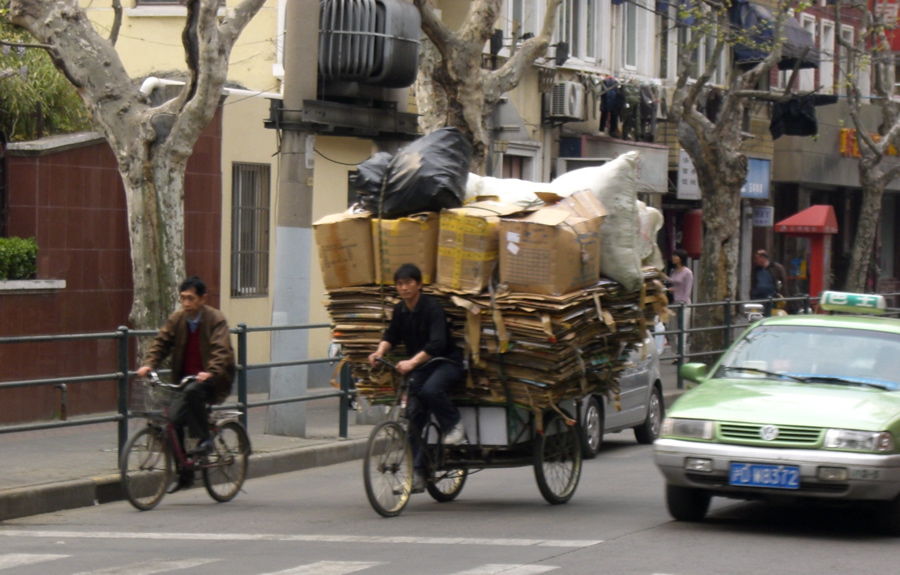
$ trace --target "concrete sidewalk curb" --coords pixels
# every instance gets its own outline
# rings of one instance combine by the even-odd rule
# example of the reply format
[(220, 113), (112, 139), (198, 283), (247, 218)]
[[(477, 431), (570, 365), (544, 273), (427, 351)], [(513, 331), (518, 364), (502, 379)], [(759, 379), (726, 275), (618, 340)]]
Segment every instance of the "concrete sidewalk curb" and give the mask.
[[(0, 521), (119, 501), (124, 499), (118, 473), (94, 477), (0, 491)], [(248, 479), (336, 464), (363, 458), (368, 438), (341, 440), (317, 445), (279, 451), (251, 454), (248, 473)]]

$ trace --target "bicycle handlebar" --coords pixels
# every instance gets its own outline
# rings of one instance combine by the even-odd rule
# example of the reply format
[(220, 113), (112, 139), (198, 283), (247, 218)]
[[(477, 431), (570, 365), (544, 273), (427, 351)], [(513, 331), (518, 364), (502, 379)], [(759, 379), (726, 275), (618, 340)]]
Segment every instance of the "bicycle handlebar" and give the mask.
[(161, 381), (156, 370), (150, 370), (145, 377), (149, 378), (154, 386), (157, 386), (172, 389), (178, 391), (182, 390), (191, 383), (197, 380), (196, 376), (191, 375), (183, 377), (179, 383), (173, 384), (166, 383)]

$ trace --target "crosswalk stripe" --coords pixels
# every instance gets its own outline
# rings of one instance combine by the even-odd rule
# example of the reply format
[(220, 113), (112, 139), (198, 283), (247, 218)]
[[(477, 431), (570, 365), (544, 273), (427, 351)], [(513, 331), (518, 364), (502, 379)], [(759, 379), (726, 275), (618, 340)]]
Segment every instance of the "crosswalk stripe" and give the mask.
[(262, 541), (285, 542), (349, 543), (394, 544), (398, 543), (411, 544), (464, 545), (497, 546), (539, 547), (563, 547), (582, 548), (600, 544), (603, 540), (556, 540), (534, 539), (487, 539), (440, 537), (347, 535), (309, 535), (218, 533), (167, 533), (163, 532), (151, 533), (102, 532), (47, 531), (11, 530), (0, 530), (0, 536), (17, 537), (91, 539), (130, 539), (208, 541)]
[(469, 570), (458, 572), (452, 575), (493, 575), (502, 573), (504, 575), (535, 575), (559, 569), (559, 567), (554, 566), (532, 565), (500, 564), (487, 564)]
[(10, 569), (11, 568), (43, 562), (61, 559), (69, 557), (69, 555), (43, 554), (4, 554), (0, 556), (0, 570)]
[(342, 575), (359, 571), (383, 564), (379, 562), (330, 561), (322, 561), (320, 562), (299, 566), (276, 572), (265, 574), (266, 575), (302, 575), (306, 574), (327, 575)]
[(192, 559), (176, 560), (152, 561), (136, 563), (128, 565), (114, 567), (93, 571), (79, 573), (75, 575), (148, 575), (181, 569), (187, 569), (218, 561), (217, 559), (190, 558)]

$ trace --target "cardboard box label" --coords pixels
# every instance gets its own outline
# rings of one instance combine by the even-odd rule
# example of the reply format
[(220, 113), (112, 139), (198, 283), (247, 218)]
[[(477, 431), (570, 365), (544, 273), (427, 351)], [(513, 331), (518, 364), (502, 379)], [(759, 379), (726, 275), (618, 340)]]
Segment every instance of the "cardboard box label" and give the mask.
[(488, 284), (499, 250), (499, 234), (498, 227), (500, 215), (512, 214), (524, 210), (521, 207), (494, 201), (484, 201), (453, 209), (442, 210), (440, 218), (440, 230), (438, 242), (437, 283), (450, 288), (468, 293), (480, 293)]

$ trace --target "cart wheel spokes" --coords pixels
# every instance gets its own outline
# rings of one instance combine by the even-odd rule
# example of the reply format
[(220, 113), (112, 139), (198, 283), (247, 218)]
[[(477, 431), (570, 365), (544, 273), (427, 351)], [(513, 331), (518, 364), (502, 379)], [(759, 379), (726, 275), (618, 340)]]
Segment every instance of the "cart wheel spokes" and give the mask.
[(363, 473), (367, 497), (374, 510), (384, 517), (393, 517), (402, 512), (409, 499), (412, 483), (413, 463), (411, 446), (405, 429), (396, 422), (388, 421), (380, 424), (373, 430), (368, 441), (364, 462)]
[(448, 502), (454, 500), (460, 493), (466, 481), (468, 474), (467, 469), (453, 469), (441, 471), (435, 473), (433, 479), (426, 484), (426, 489), (433, 499), (439, 502)]
[(534, 467), (536, 480), (542, 496), (551, 504), (564, 504), (573, 496), (580, 477), (582, 462), (579, 433), (576, 426), (567, 425), (564, 419), (557, 412), (550, 412), (546, 419), (543, 433), (537, 435), (534, 441)]

